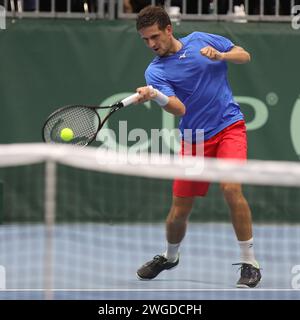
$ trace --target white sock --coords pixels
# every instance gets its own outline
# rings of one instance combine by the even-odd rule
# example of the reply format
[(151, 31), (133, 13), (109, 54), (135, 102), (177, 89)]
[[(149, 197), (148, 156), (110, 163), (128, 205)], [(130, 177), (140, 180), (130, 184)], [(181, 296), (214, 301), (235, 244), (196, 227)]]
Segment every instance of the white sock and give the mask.
[(179, 249), (180, 243), (176, 244), (167, 243), (167, 249), (165, 253), (162, 254), (168, 259), (166, 260), (168, 260), (172, 262), (176, 261), (177, 258), (179, 253)]
[(257, 267), (258, 267), (258, 264), (255, 258), (254, 253), (253, 242), (253, 238), (250, 239), (246, 241), (238, 241), (240, 248), (241, 252), (241, 262), (251, 264)]

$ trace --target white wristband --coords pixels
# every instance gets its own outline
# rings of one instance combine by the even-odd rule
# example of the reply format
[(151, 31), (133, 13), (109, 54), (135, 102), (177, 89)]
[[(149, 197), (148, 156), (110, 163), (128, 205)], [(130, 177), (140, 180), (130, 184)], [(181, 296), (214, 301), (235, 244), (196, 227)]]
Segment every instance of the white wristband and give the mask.
[(152, 89), (153, 89), (153, 95), (156, 96), (152, 99), (161, 106), (163, 107), (167, 105), (169, 102), (169, 97), (164, 94), (158, 90), (153, 88), (152, 86), (148, 86)]

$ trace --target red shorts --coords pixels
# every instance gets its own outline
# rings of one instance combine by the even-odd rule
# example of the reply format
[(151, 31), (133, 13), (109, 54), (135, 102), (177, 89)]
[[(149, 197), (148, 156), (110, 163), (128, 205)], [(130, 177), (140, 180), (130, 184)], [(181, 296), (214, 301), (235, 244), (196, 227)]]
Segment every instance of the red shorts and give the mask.
[[(211, 138), (204, 142), (204, 157), (247, 160), (247, 139), (245, 122), (241, 120), (227, 127)], [(173, 196), (182, 197), (205, 196), (208, 191), (210, 183), (205, 181), (192, 181), (177, 179), (175, 179), (173, 185)], [(191, 152), (184, 150), (183, 146), (188, 143), (182, 143), (180, 155), (192, 154), (194, 157), (196, 153), (196, 144), (193, 144), (191, 148), (184, 148), (192, 150)]]

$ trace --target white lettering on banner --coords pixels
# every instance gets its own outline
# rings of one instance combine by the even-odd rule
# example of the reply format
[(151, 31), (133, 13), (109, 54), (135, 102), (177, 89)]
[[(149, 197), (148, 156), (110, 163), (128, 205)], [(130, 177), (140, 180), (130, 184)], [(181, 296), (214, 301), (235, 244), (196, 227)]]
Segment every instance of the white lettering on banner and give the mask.
[(290, 131), (292, 143), (295, 151), (298, 156), (300, 157), (300, 95), (294, 104), (291, 116), (290, 125)]
[(251, 121), (246, 124), (248, 132), (250, 130), (256, 130), (264, 126), (268, 119), (268, 115), (269, 115), (267, 107), (261, 100), (252, 97), (236, 96), (234, 98), (236, 102), (248, 105), (252, 107), (255, 113), (254, 117)]

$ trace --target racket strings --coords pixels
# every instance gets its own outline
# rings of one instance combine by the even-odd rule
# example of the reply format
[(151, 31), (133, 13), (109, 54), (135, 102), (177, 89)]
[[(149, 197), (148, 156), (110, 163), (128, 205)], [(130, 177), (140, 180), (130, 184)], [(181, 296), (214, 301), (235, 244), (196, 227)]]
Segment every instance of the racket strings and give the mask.
[[(85, 146), (91, 141), (93, 140), (98, 130), (99, 124), (99, 118), (95, 110), (91, 108), (76, 106), (64, 109), (50, 117), (46, 124), (44, 128), (44, 137), (46, 142), (59, 143), (63, 143), (79, 145)], [(73, 139), (69, 141), (64, 141), (61, 137), (61, 131), (65, 128), (69, 128), (73, 131), (74, 135)]]

